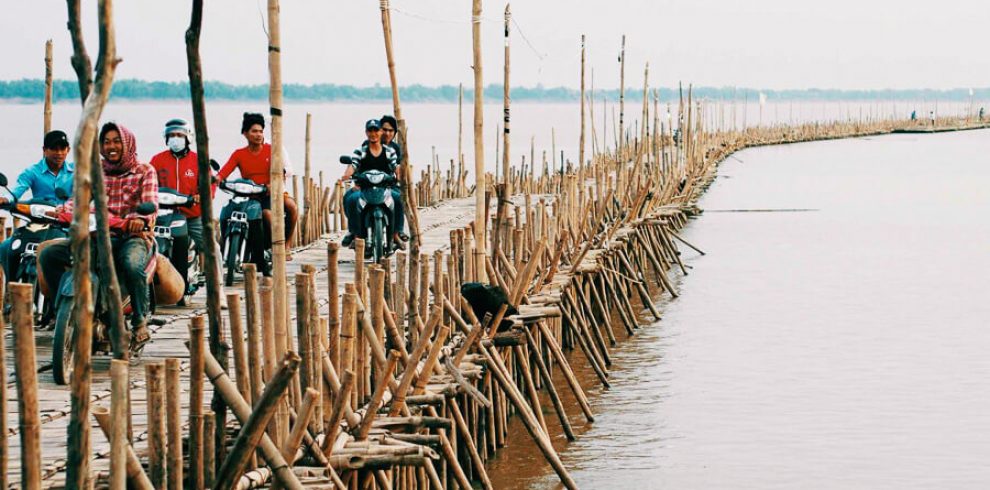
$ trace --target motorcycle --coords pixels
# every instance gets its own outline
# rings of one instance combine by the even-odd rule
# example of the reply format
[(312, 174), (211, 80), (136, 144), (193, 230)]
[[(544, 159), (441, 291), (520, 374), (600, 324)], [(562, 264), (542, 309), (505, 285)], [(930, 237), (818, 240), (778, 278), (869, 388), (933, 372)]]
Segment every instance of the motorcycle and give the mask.
[[(9, 264), (10, 276), (8, 280), (32, 285), (35, 310), (40, 317), (36, 319), (38, 324), (46, 324), (50, 320), (51, 306), (40, 292), (37, 282), (38, 274), (37, 257), (40, 244), (48, 240), (67, 237), (67, 233), (51, 215), (57, 206), (56, 201), (34, 198), (26, 201), (13, 200), (0, 205), (0, 210), (8, 211), (13, 217), (26, 222), (26, 225), (16, 228), (11, 237)], [(7, 177), (0, 172), (0, 187), (7, 188), (8, 182)]]
[[(77, 305), (74, 296), (74, 275), (71, 269), (64, 273), (57, 287), (55, 303), (56, 315), (52, 349), (53, 373), (56, 384), (67, 385), (72, 375), (74, 351), (73, 339), (75, 330), (74, 311)], [(101, 353), (108, 354), (112, 352), (109, 311), (106, 296), (100, 284), (101, 279), (95, 270), (90, 270), (91, 286), (95, 298), (93, 314), (93, 353)], [(157, 243), (152, 241), (152, 248), (145, 269), (148, 278), (149, 298), (149, 314), (155, 311), (154, 277), (157, 266)], [(138, 214), (146, 216), (154, 213), (157, 206), (149, 201), (139, 205), (136, 210)], [(133, 306), (130, 302), (130, 295), (122, 292), (121, 298), (125, 319), (133, 313)], [(112, 215), (109, 223), (112, 233), (122, 229), (126, 220)], [(69, 227), (72, 218), (71, 213), (61, 213), (56, 217), (62, 226)], [(89, 225), (90, 234), (94, 233), (96, 228), (95, 217), (91, 213)]]
[[(262, 206), (258, 199), (267, 193), (267, 186), (255, 183), (248, 179), (233, 179), (221, 182), (219, 188), (233, 196), (227, 204), (222, 208), (219, 219), (221, 224), (225, 274), (224, 281), (225, 286), (232, 286), (235, 272), (241, 271), (241, 264), (245, 261), (247, 248), (245, 244), (250, 239), (262, 239), (262, 237), (249, 237), (249, 222), (262, 219)], [(270, 249), (266, 249), (264, 260), (270, 261)]]
[(187, 217), (178, 211), (179, 208), (192, 206), (194, 202), (193, 197), (179, 192), (174, 189), (166, 187), (160, 187), (158, 193), (158, 203), (159, 207), (154, 228), (154, 233), (158, 248), (158, 252), (168, 258), (185, 281), (185, 289), (183, 297), (194, 294), (203, 283), (198, 279), (200, 268), (195, 246), (189, 234)]
[[(382, 258), (391, 254), (394, 249), (393, 234), (391, 228), (395, 205), (391, 190), (397, 183), (396, 177), (380, 170), (370, 170), (356, 173), (352, 176), (352, 180), (360, 189), (359, 207), (361, 224), (367, 241), (366, 258), (372, 258), (375, 264)], [(340, 162), (349, 165), (356, 164), (356, 157), (345, 155), (340, 157)]]

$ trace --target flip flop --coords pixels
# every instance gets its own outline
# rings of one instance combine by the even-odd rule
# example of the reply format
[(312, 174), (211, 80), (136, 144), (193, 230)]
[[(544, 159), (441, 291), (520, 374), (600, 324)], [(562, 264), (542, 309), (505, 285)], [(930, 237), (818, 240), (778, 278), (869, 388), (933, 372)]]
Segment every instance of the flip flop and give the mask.
[(145, 346), (151, 339), (151, 335), (146, 325), (142, 324), (134, 328), (131, 335), (131, 344), (130, 348), (132, 355), (136, 356), (140, 354)]

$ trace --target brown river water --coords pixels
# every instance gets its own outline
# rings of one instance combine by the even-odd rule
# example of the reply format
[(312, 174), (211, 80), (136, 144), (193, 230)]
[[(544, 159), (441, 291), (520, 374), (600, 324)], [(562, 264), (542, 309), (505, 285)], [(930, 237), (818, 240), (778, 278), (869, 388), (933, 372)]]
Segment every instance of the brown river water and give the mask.
[[(597, 421), (587, 426), (573, 402), (566, 405), (580, 435), (574, 443), (555, 437), (563, 461), (581, 488), (890, 488), (990, 488), (990, 191), (990, 131), (923, 136), (900, 135), (751, 149), (738, 153), (722, 164), (718, 179), (699, 204), (707, 211), (684, 230), (684, 237), (708, 253), (704, 257), (682, 247), (691, 275), (675, 278), (681, 297), (661, 300), (663, 320), (643, 327), (612, 351), (611, 389), (603, 392), (579, 354), (571, 359), (582, 371)], [(518, 421), (509, 445), (489, 467), (497, 488), (558, 488), (559, 482)], [(544, 405), (548, 423), (555, 418), (549, 402)], [(802, 211), (738, 212), (739, 210), (806, 210)]]

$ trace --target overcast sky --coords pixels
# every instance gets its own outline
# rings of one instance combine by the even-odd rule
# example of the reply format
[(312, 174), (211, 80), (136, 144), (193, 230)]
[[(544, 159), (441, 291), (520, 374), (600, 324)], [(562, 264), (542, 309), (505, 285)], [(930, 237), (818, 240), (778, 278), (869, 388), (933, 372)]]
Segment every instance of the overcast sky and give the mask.
[[(617, 57), (622, 33), (627, 35), (627, 86), (642, 86), (643, 64), (649, 61), (651, 85), (674, 86), (680, 80), (698, 85), (770, 88), (945, 88), (990, 86), (990, 56), (987, 39), (990, 1), (843, 0), (817, 1), (775, 0), (599, 0), (526, 0), (511, 4), (519, 28), (512, 31), (512, 81), (513, 85), (578, 86), (580, 34), (588, 35), (588, 68), (594, 68), (596, 87), (619, 86)], [(365, 86), (388, 83), (378, 0), (282, 0), (283, 82), (288, 83), (332, 83)], [(471, 0), (393, 0), (393, 26), (399, 84), (472, 84)], [(186, 79), (184, 39), (191, 1), (117, 0), (115, 10), (119, 54), (123, 59), (117, 77), (175, 81)], [(207, 0), (201, 46), (205, 79), (250, 84), (267, 82), (267, 57), (263, 15), (267, 0)], [(0, 43), (4, 48), (0, 79), (43, 78), (44, 41), (51, 37), (55, 43), (55, 78), (75, 79), (68, 60), (71, 48), (66, 29), (66, 3), (56, 0), (6, 0), (0, 22)], [(502, 1), (484, 1), (483, 40), (485, 83), (502, 82)], [(82, 0), (89, 53), (97, 53), (96, 0)]]

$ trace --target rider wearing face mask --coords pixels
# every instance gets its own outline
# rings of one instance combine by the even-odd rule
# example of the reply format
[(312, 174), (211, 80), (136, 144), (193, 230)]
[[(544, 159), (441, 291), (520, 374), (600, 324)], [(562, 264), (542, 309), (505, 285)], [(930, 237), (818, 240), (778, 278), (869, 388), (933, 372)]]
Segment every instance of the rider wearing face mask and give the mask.
[[(173, 189), (180, 193), (191, 196), (195, 203), (191, 206), (178, 209), (187, 219), (188, 231), (198, 253), (203, 254), (204, 241), (202, 217), (198, 187), (199, 170), (197, 154), (191, 150), (190, 141), (194, 132), (187, 120), (176, 118), (166, 122), (163, 134), (168, 149), (154, 156), (149, 163), (156, 169), (159, 186)], [(181, 276), (185, 278), (188, 264), (175, 264)], [(215, 186), (211, 191), (215, 191)]]

